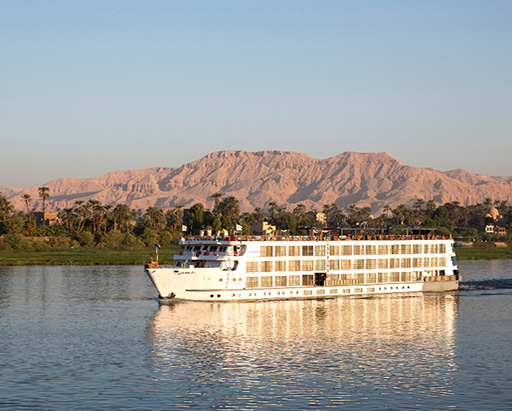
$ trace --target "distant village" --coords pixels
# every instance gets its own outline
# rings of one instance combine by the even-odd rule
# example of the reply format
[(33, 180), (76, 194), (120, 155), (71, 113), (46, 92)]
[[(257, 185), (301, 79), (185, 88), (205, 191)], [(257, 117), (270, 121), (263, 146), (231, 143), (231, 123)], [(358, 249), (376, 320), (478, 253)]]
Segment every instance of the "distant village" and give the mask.
[(477, 205), (461, 206), (457, 201), (438, 205), (432, 200), (416, 199), (409, 208), (404, 203), (395, 207), (385, 206), (381, 215), (373, 216), (369, 207), (358, 207), (354, 204), (340, 209), (335, 203), (325, 204), (321, 210), (309, 210), (301, 203), (291, 210), (272, 201), (263, 208), (256, 208), (251, 212), (240, 212), (239, 200), (233, 196), (224, 196), (220, 193), (215, 193), (208, 198), (206, 204), (197, 203), (186, 209), (180, 206), (167, 209), (152, 206), (145, 210), (130, 209), (126, 204), (101, 204), (98, 200), (77, 201), (73, 207), (56, 210), (46, 210), (46, 201), (51, 195), (49, 187), (40, 187), (41, 210), (36, 210), (31, 207), (33, 199), (26, 193), (22, 197), (26, 206), (24, 211), (16, 210), (7, 198), (0, 193), (0, 249), (19, 249), (51, 246), (58, 247), (106, 247), (110, 248), (149, 247), (157, 243), (164, 246), (177, 243), (184, 235), (210, 236), (247, 235), (263, 236), (308, 235), (322, 232), (326, 236), (357, 229), (359, 234), (369, 235), (376, 230), (384, 233), (403, 228), (412, 229), (430, 229), (433, 234), (452, 236), (460, 246), (469, 246), (476, 243), (504, 246), (511, 240), (512, 208), (507, 202), (487, 198)]

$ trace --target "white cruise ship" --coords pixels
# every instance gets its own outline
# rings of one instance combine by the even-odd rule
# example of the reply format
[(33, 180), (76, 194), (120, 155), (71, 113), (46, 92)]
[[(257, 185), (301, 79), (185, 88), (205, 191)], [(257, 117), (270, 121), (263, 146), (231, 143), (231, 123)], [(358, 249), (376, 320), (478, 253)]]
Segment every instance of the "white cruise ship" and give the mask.
[(452, 238), (431, 236), (398, 236), (335, 237), (324, 239), (313, 237), (275, 237), (267, 238), (252, 236), (225, 237), (186, 237), (179, 242), (185, 247), (174, 259), (174, 265), (161, 267), (157, 261), (145, 265), (145, 270), (162, 300), (229, 301), (247, 301), (281, 299), (332, 298), (341, 296), (430, 291), (449, 291), (458, 289), (459, 278)]

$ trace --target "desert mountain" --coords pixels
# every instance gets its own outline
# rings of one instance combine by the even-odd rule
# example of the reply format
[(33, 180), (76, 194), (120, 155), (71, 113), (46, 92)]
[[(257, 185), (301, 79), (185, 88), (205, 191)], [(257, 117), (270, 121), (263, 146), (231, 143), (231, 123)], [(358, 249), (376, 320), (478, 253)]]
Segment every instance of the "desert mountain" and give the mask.
[[(340, 208), (352, 204), (371, 207), (374, 213), (379, 213), (387, 203), (393, 207), (403, 203), (409, 205), (417, 199), (434, 200), (439, 204), (454, 201), (467, 205), (482, 202), (487, 198), (512, 201), (512, 177), (495, 177), (474, 174), (461, 170), (454, 170), (446, 172), (408, 166), (386, 153), (363, 153), (347, 152), (324, 160), (316, 159), (300, 153), (277, 151), (248, 152), (244, 151), (221, 151), (212, 153), (200, 159), (177, 168), (153, 168), (138, 170), (112, 172), (100, 177), (85, 179), (57, 179), (44, 184), (50, 188), (50, 197), (47, 201), (47, 211), (73, 206), (76, 200), (96, 199), (105, 204), (125, 203), (132, 208), (145, 209), (152, 206), (170, 208), (179, 205), (186, 207), (198, 202), (204, 203), (206, 207), (211, 207), (210, 195), (217, 192), (239, 198), (242, 211), (251, 211), (256, 207), (263, 207), (273, 201), (280, 205), (287, 205), (290, 210), (300, 203), (320, 211), (324, 204), (336, 203)], [(39, 207), (37, 187), (27, 188), (0, 187), (0, 191), (21, 211), (25, 207), (21, 195), (28, 192), (35, 201), (31, 205)]]

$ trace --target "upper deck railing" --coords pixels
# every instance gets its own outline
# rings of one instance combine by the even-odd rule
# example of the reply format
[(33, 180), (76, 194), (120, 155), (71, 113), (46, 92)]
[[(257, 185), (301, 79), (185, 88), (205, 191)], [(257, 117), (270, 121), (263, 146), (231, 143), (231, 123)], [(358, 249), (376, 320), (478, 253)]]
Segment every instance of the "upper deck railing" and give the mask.
[(183, 238), (182, 241), (194, 241), (203, 242), (207, 241), (218, 242), (231, 242), (254, 241), (386, 241), (409, 240), (429, 240), (452, 239), (452, 235), (446, 236), (429, 235), (384, 235), (334, 236), (330, 237), (322, 236), (235, 236), (225, 237), (203, 236), (188, 236)]

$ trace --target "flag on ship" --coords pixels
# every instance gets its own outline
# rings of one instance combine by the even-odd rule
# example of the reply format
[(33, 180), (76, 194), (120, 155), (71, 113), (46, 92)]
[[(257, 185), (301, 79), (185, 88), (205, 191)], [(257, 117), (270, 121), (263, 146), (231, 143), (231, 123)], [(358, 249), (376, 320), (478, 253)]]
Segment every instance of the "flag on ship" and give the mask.
[(157, 248), (161, 248), (161, 244), (158, 242), (156, 242), (155, 245)]
[(186, 225), (182, 225), (182, 231), (187, 231), (187, 226)]
[(236, 231), (242, 231), (242, 226), (238, 224), (236, 226)]

